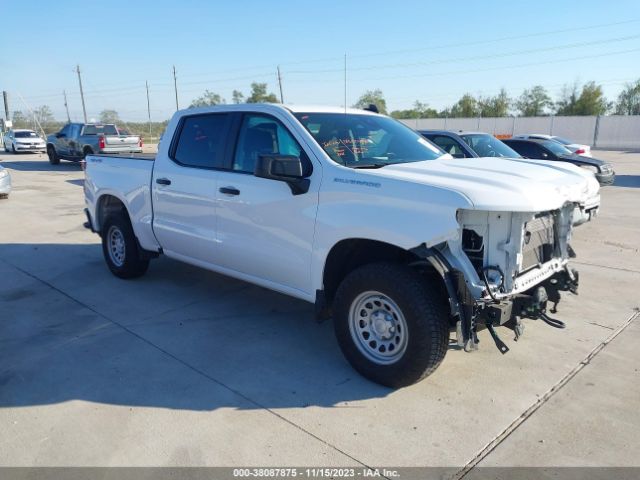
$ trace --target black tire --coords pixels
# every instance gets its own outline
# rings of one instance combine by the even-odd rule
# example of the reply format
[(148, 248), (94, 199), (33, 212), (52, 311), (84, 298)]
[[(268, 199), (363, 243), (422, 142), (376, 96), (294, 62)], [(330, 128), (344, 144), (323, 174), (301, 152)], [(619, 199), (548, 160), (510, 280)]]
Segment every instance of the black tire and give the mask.
[(86, 159), (86, 156), (89, 155), (93, 155), (93, 153), (94, 153), (92, 149), (88, 147), (86, 147), (83, 151), (83, 153), (82, 160)]
[(12, 142), (11, 150), (12, 154), (16, 154), (17, 152), (15, 148), (15, 146)]
[(55, 149), (52, 145), (48, 145), (47, 148), (47, 154), (49, 159), (49, 163), (52, 165), (57, 165), (60, 163), (60, 159)]
[[(339, 287), (334, 300), (334, 327), (338, 342), (343, 353), (354, 369), (367, 378), (377, 383), (394, 388), (400, 388), (417, 382), (432, 374), (444, 358), (447, 351), (449, 338), (449, 309), (447, 299), (432, 279), (425, 277), (406, 265), (385, 262), (366, 265), (351, 272), (343, 281)], [(366, 338), (365, 343), (374, 338), (374, 333), (369, 337), (359, 337), (357, 331), (353, 336), (350, 327), (350, 313), (353, 303), (354, 309), (359, 298), (372, 290), (382, 294), (398, 307), (406, 325), (404, 351), (393, 363), (382, 364), (367, 357), (361, 350), (368, 348), (358, 344), (358, 338)], [(387, 311), (381, 308), (369, 316), (371, 323), (375, 315), (387, 315)], [(392, 319), (395, 317), (387, 317), (397, 330), (398, 324)], [(362, 327), (363, 321), (359, 320), (353, 328)], [(388, 310), (388, 306), (383, 300), (382, 305)], [(391, 328), (391, 336), (397, 335)], [(395, 336), (391, 343), (401, 337)], [(395, 355), (400, 355), (399, 346)], [(388, 353), (392, 347), (389, 343)]]
[[(112, 273), (119, 278), (128, 279), (139, 277), (143, 275), (147, 270), (149, 265), (149, 260), (141, 258), (141, 252), (128, 217), (125, 213), (109, 215), (105, 220), (101, 228), (102, 238), (102, 247), (105, 260)], [(123, 252), (120, 257), (113, 251), (118, 249), (114, 246), (118, 239), (118, 235), (123, 242)], [(123, 258), (118, 262), (117, 258)]]

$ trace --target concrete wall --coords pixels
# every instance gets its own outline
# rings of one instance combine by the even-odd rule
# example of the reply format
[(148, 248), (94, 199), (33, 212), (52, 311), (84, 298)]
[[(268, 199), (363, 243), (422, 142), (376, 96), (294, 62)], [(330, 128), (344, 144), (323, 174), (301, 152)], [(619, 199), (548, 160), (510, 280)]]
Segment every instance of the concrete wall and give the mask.
[(546, 117), (512, 117), (490, 118), (463, 118), (411, 119), (401, 121), (415, 129), (437, 129), (475, 131), (483, 131), (501, 137), (508, 137), (516, 134), (533, 133), (541, 133), (562, 136), (583, 144), (612, 149), (640, 148), (640, 116), (550, 116)]

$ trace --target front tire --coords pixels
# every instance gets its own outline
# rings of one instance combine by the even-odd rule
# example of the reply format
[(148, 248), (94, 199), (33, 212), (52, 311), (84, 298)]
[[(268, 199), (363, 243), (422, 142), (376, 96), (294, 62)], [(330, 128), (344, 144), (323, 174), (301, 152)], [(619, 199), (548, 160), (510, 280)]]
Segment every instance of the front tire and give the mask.
[(12, 142), (11, 150), (12, 154), (16, 154), (17, 152), (15, 148), (15, 146)]
[(47, 154), (49, 159), (49, 163), (52, 165), (57, 165), (60, 163), (60, 159), (55, 149), (51, 144), (47, 148)]
[(149, 264), (149, 260), (141, 257), (141, 253), (132, 227), (128, 218), (125, 214), (116, 214), (107, 217), (101, 229), (103, 254), (106, 262), (112, 273), (119, 278), (128, 279), (142, 276), (147, 271)]
[(365, 377), (377, 383), (394, 388), (403, 387), (418, 382), (432, 373), (439, 365), (446, 354), (449, 336), (449, 314), (447, 302), (437, 285), (411, 268), (400, 264), (384, 262), (362, 266), (349, 274), (338, 288), (334, 303), (334, 327), (337, 339), (344, 355), (354, 368)]

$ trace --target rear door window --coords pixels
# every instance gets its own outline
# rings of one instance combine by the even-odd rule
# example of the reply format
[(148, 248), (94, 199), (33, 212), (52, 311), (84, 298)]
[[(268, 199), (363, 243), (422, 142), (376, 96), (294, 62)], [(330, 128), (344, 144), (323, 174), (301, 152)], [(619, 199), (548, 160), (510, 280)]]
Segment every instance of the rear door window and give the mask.
[(229, 115), (216, 113), (212, 114), (195, 115), (184, 118), (179, 133), (171, 158), (181, 165), (198, 168), (219, 168), (223, 166), (229, 128)]

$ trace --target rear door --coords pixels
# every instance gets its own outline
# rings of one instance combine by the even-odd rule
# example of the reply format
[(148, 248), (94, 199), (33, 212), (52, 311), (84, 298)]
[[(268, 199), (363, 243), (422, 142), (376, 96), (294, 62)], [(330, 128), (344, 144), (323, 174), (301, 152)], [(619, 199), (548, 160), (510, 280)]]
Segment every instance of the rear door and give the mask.
[(152, 183), (154, 216), (153, 223), (154, 232), (165, 253), (170, 256), (197, 263), (214, 263), (216, 248), (216, 199), (218, 170), (223, 164), (228, 146), (227, 141), (231, 115), (227, 113), (208, 113), (186, 116), (181, 119), (168, 154), (159, 154), (155, 162)]
[(69, 130), (67, 137), (67, 155), (71, 157), (82, 157), (82, 146), (79, 141), (80, 139), (81, 124), (71, 124)]

